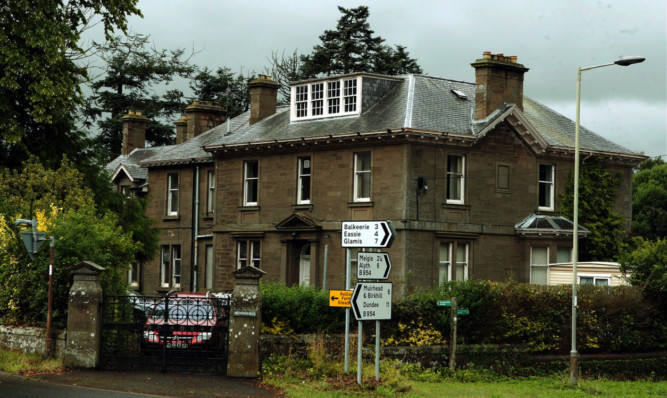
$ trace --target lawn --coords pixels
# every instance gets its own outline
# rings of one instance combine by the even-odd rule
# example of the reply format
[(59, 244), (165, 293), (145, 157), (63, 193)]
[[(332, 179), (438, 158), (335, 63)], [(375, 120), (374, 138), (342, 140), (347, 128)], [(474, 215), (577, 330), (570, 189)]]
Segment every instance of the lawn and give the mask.
[(365, 386), (357, 386), (355, 376), (350, 376), (354, 383), (346, 385), (339, 380), (325, 381), (283, 380), (273, 379), (264, 381), (284, 390), (287, 396), (296, 398), (343, 397), (358, 397), (363, 396), (386, 397), (487, 397), (491, 398), (518, 397), (591, 397), (598, 396), (621, 397), (667, 397), (667, 382), (641, 381), (619, 381), (595, 379), (581, 381), (575, 386), (569, 386), (568, 379), (554, 376), (513, 379), (491, 382), (486, 381), (466, 382), (455, 381), (427, 382), (410, 380), (399, 392), (390, 385), (375, 385), (371, 382)]

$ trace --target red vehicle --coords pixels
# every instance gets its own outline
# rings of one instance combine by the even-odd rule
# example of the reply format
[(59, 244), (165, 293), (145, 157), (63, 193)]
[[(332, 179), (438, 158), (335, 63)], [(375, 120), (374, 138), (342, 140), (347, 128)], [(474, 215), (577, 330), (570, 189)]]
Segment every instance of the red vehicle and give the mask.
[(199, 293), (171, 292), (154, 306), (147, 318), (144, 329), (143, 348), (148, 351), (160, 349), (166, 344), (166, 349), (212, 349), (218, 341), (220, 332), (227, 325), (227, 315), (222, 303), (223, 299), (215, 296), (211, 293)]

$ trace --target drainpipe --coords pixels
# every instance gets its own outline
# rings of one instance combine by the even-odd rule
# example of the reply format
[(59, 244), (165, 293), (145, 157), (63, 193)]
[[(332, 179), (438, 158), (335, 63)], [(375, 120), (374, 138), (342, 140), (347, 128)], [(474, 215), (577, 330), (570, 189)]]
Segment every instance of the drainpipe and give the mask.
[(197, 292), (198, 284), (198, 248), (199, 206), (199, 194), (200, 188), (199, 173), (200, 167), (196, 165), (195, 172), (195, 178), (194, 185), (195, 189), (194, 202), (194, 224), (192, 236), (194, 244), (193, 255), (193, 291)]

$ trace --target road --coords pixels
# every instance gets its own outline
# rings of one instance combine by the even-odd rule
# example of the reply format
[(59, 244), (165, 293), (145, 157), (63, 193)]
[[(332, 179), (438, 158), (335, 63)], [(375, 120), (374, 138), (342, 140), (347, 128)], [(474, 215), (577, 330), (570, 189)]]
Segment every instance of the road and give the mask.
[(63, 385), (50, 383), (36, 379), (0, 372), (0, 397), (5, 398), (76, 398), (80, 397), (111, 398), (136, 397), (159, 397), (155, 395), (137, 394), (125, 392), (111, 391), (77, 386)]

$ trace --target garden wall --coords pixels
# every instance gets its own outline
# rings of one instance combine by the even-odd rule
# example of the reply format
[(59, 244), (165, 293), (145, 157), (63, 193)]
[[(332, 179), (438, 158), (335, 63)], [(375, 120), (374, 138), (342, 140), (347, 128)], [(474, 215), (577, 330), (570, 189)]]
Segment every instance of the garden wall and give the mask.
[[(46, 354), (45, 329), (34, 327), (21, 327), (0, 325), (0, 347), (16, 350), (28, 353), (36, 353), (42, 355)], [(66, 332), (59, 330), (52, 330), (53, 336), (54, 352), (54, 356), (60, 358), (64, 357), (64, 353), (66, 342)]]

